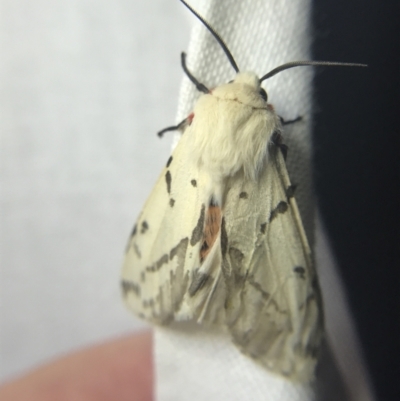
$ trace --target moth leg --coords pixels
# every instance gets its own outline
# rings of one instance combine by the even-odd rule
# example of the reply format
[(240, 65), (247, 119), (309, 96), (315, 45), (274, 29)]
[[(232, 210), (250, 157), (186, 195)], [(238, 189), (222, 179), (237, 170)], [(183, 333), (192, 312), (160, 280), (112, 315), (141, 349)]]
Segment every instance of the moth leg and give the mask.
[(157, 135), (161, 138), (164, 134), (165, 133), (171, 131), (179, 131), (183, 132), (188, 125), (190, 125), (194, 117), (194, 113), (191, 113), (188, 117), (181, 121), (178, 125), (165, 128), (158, 132)]
[(188, 78), (194, 83), (198, 91), (208, 94), (206, 93), (210, 93), (210, 90), (203, 84), (198, 81), (192, 74), (187, 67), (186, 62), (186, 54), (187, 53), (183, 52), (181, 54), (181, 64), (184, 71)]
[[(279, 148), (281, 150), (284, 160), (286, 161), (288, 150), (288, 146), (282, 143), (282, 135), (280, 131), (274, 131), (272, 135), (271, 136), (270, 143), (275, 146)], [(300, 118), (301, 120), (301, 117), (297, 117)]]
[(302, 120), (303, 117), (301, 116), (296, 117), (295, 119), (289, 120), (284, 120), (284, 118), (280, 116), (279, 117), (280, 121), (282, 125), (288, 125), (293, 124), (297, 122)]

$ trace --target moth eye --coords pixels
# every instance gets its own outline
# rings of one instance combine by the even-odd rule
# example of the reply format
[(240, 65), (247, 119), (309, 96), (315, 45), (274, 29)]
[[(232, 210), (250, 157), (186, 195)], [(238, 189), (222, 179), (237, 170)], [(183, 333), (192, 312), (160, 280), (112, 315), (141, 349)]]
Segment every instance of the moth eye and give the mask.
[(266, 91), (262, 88), (260, 88), (259, 91), (260, 96), (262, 97), (265, 102), (266, 102), (268, 98), (267, 95)]

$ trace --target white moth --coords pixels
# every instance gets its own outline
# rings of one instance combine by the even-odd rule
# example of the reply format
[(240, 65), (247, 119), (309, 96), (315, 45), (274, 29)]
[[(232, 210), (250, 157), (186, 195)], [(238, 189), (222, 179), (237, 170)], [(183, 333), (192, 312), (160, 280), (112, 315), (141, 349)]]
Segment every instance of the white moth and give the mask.
[(181, 0), (204, 24), (222, 46), (237, 74), (234, 80), (210, 90), (196, 80), (188, 70), (182, 53), (182, 65), (187, 75), (204, 94), (199, 98), (192, 113), (180, 125), (162, 130), (180, 129), (183, 134), (144, 207), (128, 241), (122, 275), (122, 289), (125, 302), (140, 317), (157, 324), (167, 324), (172, 321), (193, 321), (224, 326), (241, 351), (272, 371), (297, 381), (312, 380), (323, 330), (321, 296), (308, 242), (305, 234), (284, 160), (285, 147), (282, 143), (282, 128), (280, 119), (267, 100), (266, 91), (260, 86), (262, 81), (285, 69), (301, 65), (355, 65), (351, 64), (309, 61), (288, 63), (259, 78), (253, 72), (240, 73), (232, 56), (222, 40), (209, 24), (189, 6)]

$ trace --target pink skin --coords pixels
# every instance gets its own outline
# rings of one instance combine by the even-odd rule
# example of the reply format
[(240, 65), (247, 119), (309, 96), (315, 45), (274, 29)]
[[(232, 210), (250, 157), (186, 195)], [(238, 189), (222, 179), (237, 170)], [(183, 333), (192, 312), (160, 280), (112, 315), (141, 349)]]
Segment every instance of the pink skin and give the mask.
[(153, 401), (153, 393), (152, 338), (150, 331), (107, 342), (101, 345), (93, 346), (67, 355), (33, 370), (22, 376), (2, 385), (0, 389), (0, 401), (7, 401), (107, 401)]

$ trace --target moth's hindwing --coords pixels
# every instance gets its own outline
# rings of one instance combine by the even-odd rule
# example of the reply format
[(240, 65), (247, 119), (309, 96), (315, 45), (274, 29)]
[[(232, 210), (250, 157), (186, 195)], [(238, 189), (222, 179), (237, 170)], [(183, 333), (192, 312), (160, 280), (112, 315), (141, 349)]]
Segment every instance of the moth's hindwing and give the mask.
[(310, 250), (304, 231), (281, 152), (276, 148), (270, 150), (269, 158), (257, 184), (248, 180), (237, 178), (232, 179), (224, 210), (225, 242), (225, 251), (222, 256), (224, 277), (227, 289), (226, 302), (226, 323), (232, 335), (233, 340), (242, 351), (268, 368), (296, 380), (309, 380), (313, 377), (316, 360), (316, 355), (322, 335), (322, 315), (321, 300), (315, 272), (311, 261)]
[[(188, 149), (190, 137), (188, 133), (183, 135), (156, 184), (135, 225), (127, 245), (122, 274), (122, 287), (124, 299), (130, 309), (144, 319), (160, 324), (167, 323), (172, 320), (187, 320), (204, 318), (207, 307), (210, 303), (210, 294), (215, 292), (219, 281), (220, 263), (216, 262), (218, 256), (209, 259), (212, 263), (200, 265), (200, 251), (206, 208), (207, 199), (203, 199), (201, 189), (204, 185), (203, 178), (192, 159)], [(210, 320), (216, 321), (221, 310), (214, 301), (215, 312), (212, 317), (207, 313)], [(218, 290), (219, 295), (224, 290)]]

